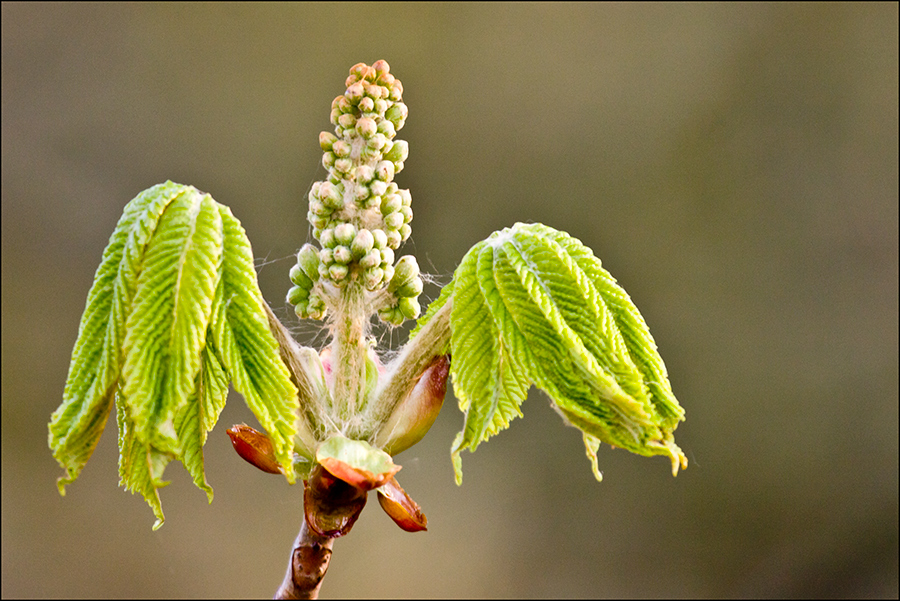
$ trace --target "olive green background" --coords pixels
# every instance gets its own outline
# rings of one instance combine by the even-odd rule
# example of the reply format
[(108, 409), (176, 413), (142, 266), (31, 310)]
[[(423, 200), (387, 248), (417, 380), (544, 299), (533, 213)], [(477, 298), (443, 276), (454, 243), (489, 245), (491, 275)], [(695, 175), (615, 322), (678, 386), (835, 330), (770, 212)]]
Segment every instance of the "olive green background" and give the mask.
[[(283, 302), (293, 253), (308, 239), (305, 193), (323, 174), (317, 140), (351, 65), (384, 58), (403, 82), (411, 116), (398, 137), (410, 141), (411, 156), (396, 181), (413, 192), (413, 241), (402, 248), (445, 283), (469, 246), (516, 221), (538, 221), (573, 234), (593, 249), (634, 299), (653, 331), (688, 419), (675, 434), (691, 465), (673, 480), (668, 461), (601, 447), (602, 483), (594, 482), (578, 431), (565, 427), (542, 393), (534, 389), (510, 429), (463, 457), (464, 485), (454, 485), (448, 449), (463, 420), (451, 395), (426, 440), (398, 457), (400, 482), (429, 515), (428, 533), (405, 534), (384, 515), (373, 497), (351, 534), (337, 542), (322, 597), (894, 596), (898, 595), (898, 4), (637, 5), (574, 4), (2, 5), (2, 596), (163, 597), (270, 596), (280, 583), (301, 517), (301, 488), (251, 468), (231, 450), (225, 427), (254, 418), (234, 394), (207, 446), (207, 470), (216, 498), (210, 506), (179, 464), (171, 464), (162, 498), (168, 521), (157, 533), (145, 501), (118, 489), (114, 422), (78, 481), (60, 498), (53, 481), (61, 473), (47, 448), (46, 421), (59, 403), (81, 312), (100, 256), (125, 203), (142, 190), (167, 179), (195, 185), (233, 209), (254, 244), (263, 292), (305, 344), (322, 345), (320, 326), (293, 318)], [(384, 347), (406, 335), (382, 334)]]

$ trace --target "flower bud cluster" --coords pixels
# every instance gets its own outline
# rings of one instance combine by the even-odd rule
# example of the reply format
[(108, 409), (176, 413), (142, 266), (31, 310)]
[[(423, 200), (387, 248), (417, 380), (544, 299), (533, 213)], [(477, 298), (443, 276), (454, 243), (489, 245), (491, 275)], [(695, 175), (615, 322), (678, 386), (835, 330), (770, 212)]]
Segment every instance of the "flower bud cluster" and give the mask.
[(388, 284), (388, 289), (394, 302), (379, 310), (379, 316), (383, 321), (395, 325), (401, 325), (405, 319), (414, 319), (419, 316), (421, 309), (417, 299), (423, 288), (423, 284), (416, 258), (410, 255), (406, 255), (399, 260), (394, 270), (393, 275)]
[(319, 253), (311, 244), (305, 244), (298, 253), (297, 257), (298, 261), (290, 270), (290, 279), (295, 285), (288, 291), (287, 301), (295, 307), (296, 314), (303, 318), (321, 319), (325, 316), (326, 308), (324, 300), (313, 288), (320, 276), (320, 265)]
[[(371, 66), (361, 63), (351, 68), (344, 93), (332, 102), (331, 120), (335, 127), (334, 133), (322, 132), (319, 139), (323, 153), (323, 164), (329, 171), (327, 180), (314, 183), (310, 191), (308, 219), (321, 246), (318, 256), (317, 276), (341, 288), (351, 281), (357, 281), (370, 291), (378, 291), (395, 277), (394, 252), (410, 236), (412, 215), (410, 192), (399, 188), (392, 180), (403, 168), (408, 155), (408, 142), (393, 139), (405, 123), (408, 111), (402, 100), (403, 84), (390, 73), (389, 65), (381, 59)], [(407, 295), (402, 315), (418, 313), (412, 309), (416, 297)], [(314, 315), (311, 302), (302, 311)], [(297, 304), (297, 313), (301, 314), (301, 304)]]

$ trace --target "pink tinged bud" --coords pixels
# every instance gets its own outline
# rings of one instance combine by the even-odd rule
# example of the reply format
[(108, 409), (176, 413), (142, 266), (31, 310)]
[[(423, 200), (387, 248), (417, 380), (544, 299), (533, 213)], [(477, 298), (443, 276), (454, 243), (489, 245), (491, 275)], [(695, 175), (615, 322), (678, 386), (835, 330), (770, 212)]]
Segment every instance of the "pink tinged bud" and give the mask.
[(340, 112), (345, 113), (351, 112), (353, 109), (353, 105), (349, 101), (346, 96), (340, 96), (336, 98), (337, 108)]
[(337, 139), (335, 135), (329, 132), (322, 131), (319, 136), (319, 140), (320, 146), (323, 151), (330, 151), (333, 144)]
[(390, 67), (386, 60), (381, 59), (372, 64), (372, 68), (374, 69), (376, 76), (382, 76), (390, 72)]
[(393, 456), (409, 448), (421, 440), (433, 424), (441, 408), (446, 391), (450, 362), (450, 355), (443, 355), (435, 359), (419, 378), (415, 386), (406, 398), (398, 404), (389, 418), (376, 435), (373, 444)]
[(356, 123), (356, 129), (360, 136), (365, 139), (369, 139), (377, 133), (377, 124), (372, 118), (361, 118)]
[(332, 150), (337, 158), (344, 158), (349, 157), (351, 152), (352, 148), (350, 144), (344, 140), (337, 140), (333, 145)]
[(352, 161), (348, 158), (341, 158), (336, 160), (334, 166), (335, 170), (341, 173), (345, 174), (349, 173), (353, 166)]
[(427, 519), (419, 506), (400, 486), (393, 477), (377, 490), (379, 503), (383, 509), (400, 528), (408, 532), (415, 532), (427, 530)]
[(332, 351), (331, 347), (326, 347), (320, 352), (319, 356), (323, 369), (327, 386), (331, 388), (333, 383), (332, 362)]
[(230, 438), (235, 450), (244, 460), (265, 472), (275, 474), (282, 473), (282, 469), (277, 462), (271, 441), (268, 436), (244, 424), (234, 426), (226, 431)]
[(349, 223), (343, 223), (334, 228), (334, 235), (337, 242), (342, 245), (349, 246), (356, 235), (357, 231), (355, 226)]
[(374, 168), (368, 165), (362, 165), (357, 168), (356, 177), (358, 183), (364, 185), (368, 184), (370, 182), (374, 179)]
[(357, 122), (357, 118), (351, 113), (345, 113), (340, 116), (338, 120), (338, 124), (342, 127), (346, 129), (350, 129), (354, 128)]
[(349, 71), (350, 75), (356, 77), (355, 81), (359, 81), (359, 80), (364, 78), (369, 68), (369, 66), (364, 63), (360, 62), (351, 67)]
[(358, 518), (366, 503), (367, 491), (358, 489), (335, 477), (320, 465), (315, 465), (308, 480), (304, 482), (304, 514), (308, 526), (319, 535), (332, 538), (340, 537), (348, 533)]
[(364, 95), (364, 83), (358, 82), (348, 86), (344, 96), (348, 103), (352, 105), (357, 105)]
[(389, 99), (395, 102), (399, 102), (402, 98), (403, 89), (402, 84), (400, 80), (395, 79), (391, 87)]
[(386, 87), (390, 90), (390, 89), (393, 84), (395, 80), (394, 76), (388, 73), (380, 74), (375, 82)]
[(368, 97), (365, 97), (360, 100), (359, 108), (362, 113), (372, 113), (374, 109), (374, 100)]

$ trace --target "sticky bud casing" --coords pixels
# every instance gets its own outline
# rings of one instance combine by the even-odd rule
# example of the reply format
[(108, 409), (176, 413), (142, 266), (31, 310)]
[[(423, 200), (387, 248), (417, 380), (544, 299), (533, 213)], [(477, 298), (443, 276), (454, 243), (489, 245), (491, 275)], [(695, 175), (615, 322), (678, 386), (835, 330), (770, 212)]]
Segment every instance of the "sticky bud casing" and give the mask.
[(373, 446), (379, 447), (392, 456), (409, 448), (421, 440), (433, 424), (439, 413), (445, 396), (450, 363), (450, 355), (443, 355), (436, 358), (428, 368), (424, 371), (413, 389), (405, 399), (399, 403), (390, 416), (374, 437)]

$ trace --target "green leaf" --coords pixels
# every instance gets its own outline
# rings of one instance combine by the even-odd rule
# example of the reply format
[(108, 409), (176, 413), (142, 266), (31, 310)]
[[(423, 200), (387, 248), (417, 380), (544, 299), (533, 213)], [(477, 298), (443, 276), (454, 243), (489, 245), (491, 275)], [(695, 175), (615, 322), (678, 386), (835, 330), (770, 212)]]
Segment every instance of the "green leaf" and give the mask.
[(236, 390), (243, 395), (248, 406), (271, 438), (276, 457), (290, 483), (294, 482), (293, 457), (293, 438), (296, 433), (296, 421), (299, 408), (298, 392), (290, 379), (290, 373), (280, 358), (278, 344), (269, 328), (263, 298), (259, 288), (253, 263), (252, 249), (243, 228), (228, 208), (220, 205), (224, 236), (224, 255), (222, 276), (216, 291), (217, 306), (211, 326), (212, 337), (217, 352)]
[(144, 191), (127, 204), (105, 250), (87, 299), (72, 357), (61, 406), (53, 413), (49, 427), (49, 444), (54, 456), (68, 474), (58, 479), (59, 492), (65, 495), (65, 485), (74, 481), (91, 455), (103, 431), (111, 408), (122, 363), (122, 350), (125, 334), (125, 323), (135, 291), (144, 250), (164, 209), (184, 188), (169, 181)]
[(74, 351), (63, 402), (51, 418), (49, 442), (54, 455), (68, 473), (59, 480), (60, 492), (77, 477), (95, 447), (116, 397), (120, 458), (120, 484), (143, 495), (157, 516), (156, 529), (164, 520), (158, 492), (165, 467), (175, 458), (183, 463), (197, 485), (212, 499), (212, 490), (205, 478), (202, 448), (226, 401), (229, 377), (273, 439), (290, 481), (293, 477), (291, 449), (298, 397), (268, 324), (246, 234), (229, 210), (192, 187), (167, 182), (145, 191), (128, 204), (106, 250), (89, 296)]
[(135, 426), (135, 436), (161, 451), (181, 455), (180, 443), (174, 424), (175, 415), (192, 399), (196, 402), (195, 390), (222, 259), (223, 245), (222, 221), (216, 202), (208, 195), (202, 196), (195, 192), (182, 194), (168, 206), (145, 253), (132, 308), (127, 319), (124, 346), (125, 358), (122, 370), (122, 393)]
[(602, 267), (598, 259), (576, 239), (541, 224), (517, 224), (476, 245), (467, 253), (453, 277), (451, 324), (451, 374), (461, 410), (467, 415), (464, 428), (454, 441), (452, 453), (458, 483), (461, 479), (459, 452), (467, 448), (474, 452), (480, 442), (506, 428), (511, 420), (522, 413), (519, 408), (532, 382), (547, 393), (560, 415), (584, 433), (586, 450), (596, 477), (601, 478), (595, 457), (600, 441), (643, 455), (667, 455), (672, 459), (674, 472), (687, 461), (671, 435), (684, 413), (672, 393), (664, 365), (644, 321), (626, 293)]

